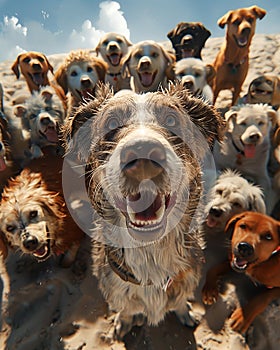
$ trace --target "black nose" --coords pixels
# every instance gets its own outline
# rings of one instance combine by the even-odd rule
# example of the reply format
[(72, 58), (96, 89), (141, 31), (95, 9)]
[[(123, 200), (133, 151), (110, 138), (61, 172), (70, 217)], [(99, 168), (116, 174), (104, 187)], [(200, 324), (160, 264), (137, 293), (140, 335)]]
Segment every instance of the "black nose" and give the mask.
[(189, 90), (193, 90), (194, 86), (194, 85), (193, 81), (189, 80), (185, 80), (183, 84), (184, 88), (188, 89)]
[(81, 80), (81, 84), (83, 88), (89, 88), (91, 87), (91, 83), (90, 79), (86, 78), (85, 78)]
[(216, 207), (211, 207), (211, 210), (210, 208), (209, 214), (210, 214), (216, 217), (220, 217), (223, 213), (223, 210), (220, 209)]
[(250, 140), (253, 141), (258, 141), (260, 139), (260, 135), (258, 134), (251, 134), (249, 137)]
[(238, 253), (239, 253), (241, 257), (247, 258), (253, 255), (254, 251), (254, 249), (252, 245), (246, 242), (240, 242), (237, 246)]
[(37, 63), (33, 63), (32, 66), (34, 70), (41, 70), (41, 65)]
[(44, 117), (42, 118), (41, 118), (40, 122), (44, 125), (48, 125), (51, 121), (49, 117)]
[(138, 160), (142, 159), (146, 159), (151, 161), (156, 164), (163, 167), (166, 161), (166, 154), (165, 149), (161, 142), (155, 139), (145, 139), (137, 140), (133, 139), (125, 144), (121, 152), (120, 157), (122, 167), (126, 167), (134, 163)]
[(34, 251), (38, 246), (38, 239), (34, 236), (31, 235), (29, 236), (23, 241), (23, 245), (26, 249), (30, 251)]

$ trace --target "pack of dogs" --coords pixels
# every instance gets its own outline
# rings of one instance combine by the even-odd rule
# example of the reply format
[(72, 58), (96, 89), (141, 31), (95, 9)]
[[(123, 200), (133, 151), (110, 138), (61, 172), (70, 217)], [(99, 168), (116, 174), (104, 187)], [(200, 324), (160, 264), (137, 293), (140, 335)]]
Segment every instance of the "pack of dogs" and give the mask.
[[(181, 22), (168, 32), (169, 46), (149, 39), (134, 43), (119, 33), (106, 33), (94, 49), (69, 52), (55, 70), (45, 54), (38, 52), (26, 52), (18, 55), (11, 67), (16, 79), (24, 79), (28, 91), (10, 104), (5, 101), (4, 89), (1, 84), (0, 151), (0, 252), (4, 261), (17, 250), (40, 262), (58, 256), (58, 266), (70, 267), (85, 236), (68, 211), (62, 181), (63, 163), (69, 155), (85, 168), (85, 184), (89, 201), (97, 215), (94, 219), (92, 246), (93, 274), (97, 277), (102, 294), (114, 316), (113, 328), (107, 336), (120, 340), (136, 325), (157, 325), (173, 310), (182, 323), (190, 327), (198, 325), (191, 309), (191, 301), (201, 282), (206, 261), (210, 265), (200, 296), (205, 306), (215, 303), (219, 297), (220, 279), (230, 270), (241, 272), (266, 288), (246, 305), (233, 311), (230, 320), (233, 330), (244, 333), (270, 302), (280, 297), (279, 267), (280, 215), (278, 211), (280, 198), (280, 126), (278, 110), (280, 103), (280, 77), (264, 73), (253, 80), (244, 96), (240, 96), (250, 65), (249, 53), (257, 22), (267, 14), (258, 5), (229, 11), (217, 21), (219, 27), (227, 29), (224, 41), (212, 65), (203, 60), (203, 48), (211, 33), (201, 22)], [(210, 188), (204, 191), (202, 159), (213, 157), (215, 176)], [(226, 112), (219, 109), (217, 98), (221, 90), (232, 90), (232, 100)], [(220, 262), (213, 259), (212, 246), (220, 247)]]

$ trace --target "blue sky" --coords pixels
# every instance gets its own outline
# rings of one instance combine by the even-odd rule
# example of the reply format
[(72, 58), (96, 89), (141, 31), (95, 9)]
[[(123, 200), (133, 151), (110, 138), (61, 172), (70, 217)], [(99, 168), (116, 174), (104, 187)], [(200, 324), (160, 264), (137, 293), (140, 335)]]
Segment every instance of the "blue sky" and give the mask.
[(213, 37), (224, 36), (225, 31), (217, 26), (217, 20), (229, 10), (253, 5), (257, 5), (267, 10), (267, 15), (257, 23), (257, 33), (271, 34), (280, 33), (280, 5), (279, 0), (257, 1), (238, 0), (234, 1), (218, 0), (209, 1), (203, 0), (122, 0), (110, 1), (88, 0), (50, 0), (43, 2), (32, 0), (0, 0), (0, 48), (0, 61), (14, 58), (19, 52), (31, 50), (41, 51), (47, 54), (66, 52), (72, 49), (95, 47), (100, 37), (105, 31), (116, 31), (127, 35), (132, 42), (148, 39), (160, 41), (167, 40), (166, 34), (180, 21), (201, 21), (211, 32)]

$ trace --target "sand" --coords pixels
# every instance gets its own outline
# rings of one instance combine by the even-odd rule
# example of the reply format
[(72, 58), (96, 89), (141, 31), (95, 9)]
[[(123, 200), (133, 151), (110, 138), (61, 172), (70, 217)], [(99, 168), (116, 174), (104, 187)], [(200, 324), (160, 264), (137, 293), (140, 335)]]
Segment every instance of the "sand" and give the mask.
[[(225, 281), (223, 292), (215, 305), (205, 308), (199, 298), (204, 276), (196, 293), (194, 312), (199, 322), (195, 330), (182, 326), (173, 314), (169, 314), (159, 326), (135, 328), (126, 336), (123, 342), (103, 343), (100, 335), (110, 328), (112, 320), (106, 316), (107, 306), (98, 289), (96, 280), (91, 271), (90, 237), (86, 237), (79, 251), (77, 259), (71, 268), (60, 268), (58, 260), (54, 258), (40, 264), (30, 258), (16, 253), (10, 254), (6, 262), (7, 271), (2, 260), (0, 265), (2, 298), (1, 306), (2, 310), (0, 341), (0, 349), (14, 350), (91, 350), (95, 349), (162, 350), (207, 349), (216, 350), (239, 350), (243, 349), (260, 350), (278, 350), (280, 346), (280, 309), (277, 301), (271, 304), (262, 315), (258, 316), (245, 336), (231, 330), (228, 323), (228, 317), (236, 305), (245, 301), (256, 292), (256, 287), (242, 275), (231, 274)], [(259, 34), (254, 36), (250, 53), (250, 69), (241, 94), (245, 94), (250, 81), (260, 74), (269, 73), (280, 75), (280, 35), (265, 35)], [(4, 104), (9, 104), (15, 99), (19, 99), (27, 93), (25, 82), (21, 79), (17, 81), (10, 69), (12, 62), (1, 62), (0, 67), (0, 78), (5, 94)], [(202, 53), (203, 59), (208, 63), (212, 62), (224, 38), (209, 38)], [(218, 106), (228, 106), (230, 99), (230, 94), (224, 91), (218, 101)], [(55, 70), (66, 54), (48, 56)], [(212, 257), (211, 261), (220, 260), (218, 255)], [(210, 262), (205, 267), (204, 272), (208, 269)]]

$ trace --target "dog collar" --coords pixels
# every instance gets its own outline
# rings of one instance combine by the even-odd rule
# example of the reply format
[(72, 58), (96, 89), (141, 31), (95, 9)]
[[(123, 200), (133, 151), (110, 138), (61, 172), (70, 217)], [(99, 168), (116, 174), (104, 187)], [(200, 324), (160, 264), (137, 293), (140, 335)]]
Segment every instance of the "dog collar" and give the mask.
[(231, 73), (235, 74), (235, 72), (236, 74), (238, 70), (241, 65), (245, 63), (248, 58), (248, 56), (243, 57), (237, 64), (235, 64), (231, 62), (227, 62), (228, 65), (231, 69)]

